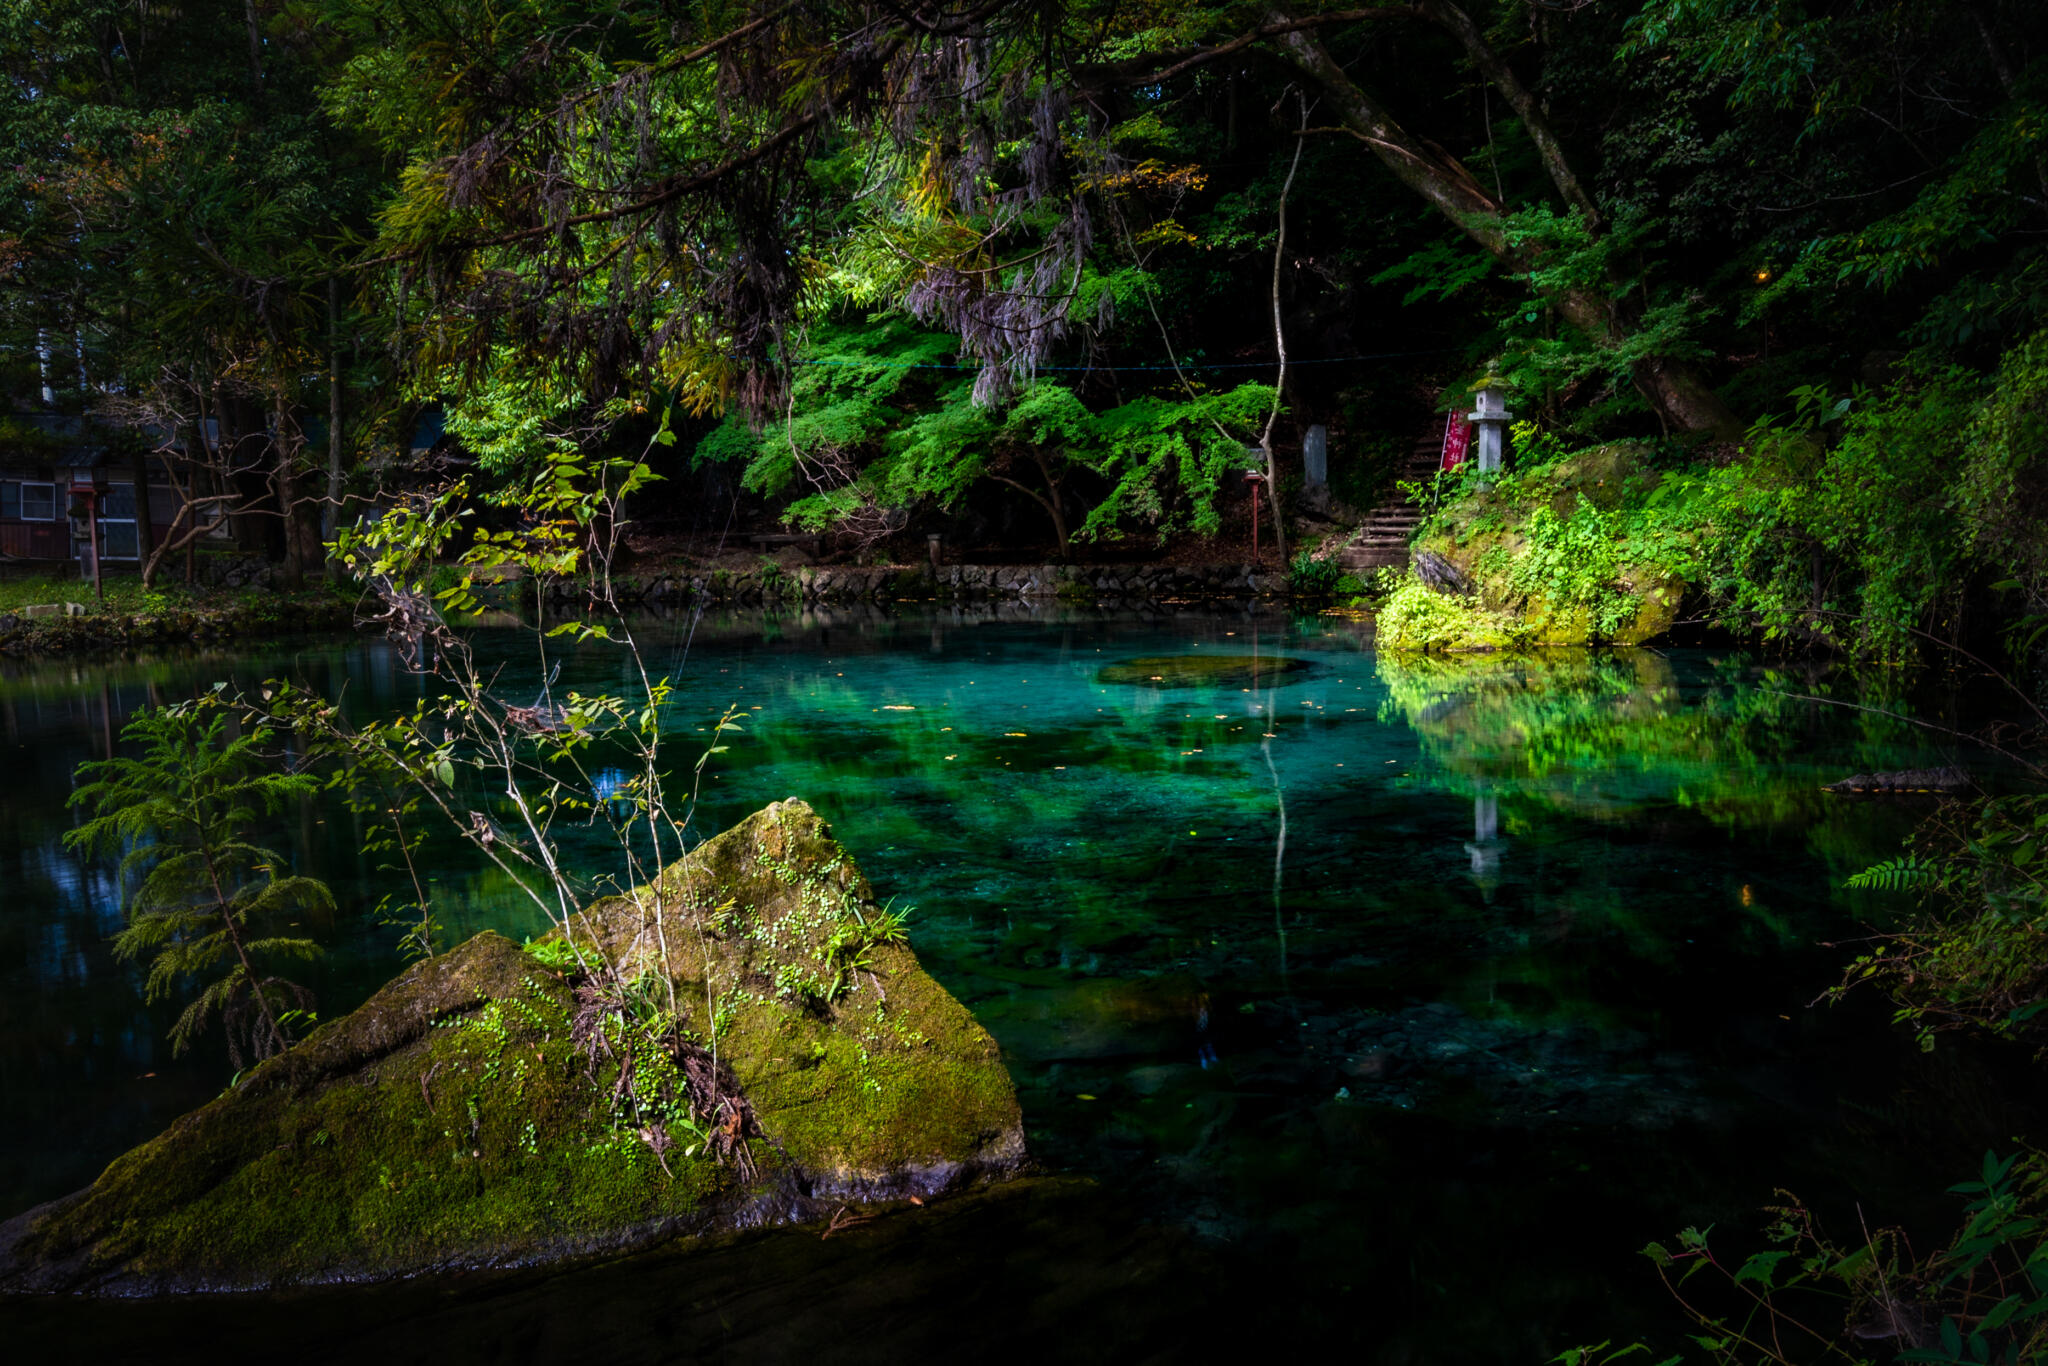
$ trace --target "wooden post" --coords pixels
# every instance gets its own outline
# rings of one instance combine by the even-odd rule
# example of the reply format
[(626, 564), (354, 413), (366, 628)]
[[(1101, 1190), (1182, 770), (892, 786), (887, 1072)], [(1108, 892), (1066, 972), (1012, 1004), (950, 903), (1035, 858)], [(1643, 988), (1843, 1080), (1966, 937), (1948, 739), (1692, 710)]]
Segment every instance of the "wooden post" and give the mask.
[(101, 549), (97, 526), (97, 489), (89, 489), (84, 492), (88, 516), (88, 553), (91, 558), (93, 584), (96, 597), (100, 602), (105, 602), (101, 569)]
[(1259, 540), (1260, 506), (1260, 487), (1266, 480), (1266, 476), (1256, 471), (1247, 471), (1244, 477), (1251, 490), (1252, 538), (1252, 559), (1255, 564), (1260, 561)]

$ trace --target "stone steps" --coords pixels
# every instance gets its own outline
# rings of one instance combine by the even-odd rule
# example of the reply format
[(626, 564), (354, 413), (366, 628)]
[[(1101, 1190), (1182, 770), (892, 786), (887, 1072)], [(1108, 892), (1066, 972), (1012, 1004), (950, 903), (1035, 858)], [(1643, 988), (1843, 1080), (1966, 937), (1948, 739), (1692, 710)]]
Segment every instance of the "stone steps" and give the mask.
[[(1383, 567), (1406, 568), (1410, 562), (1409, 542), (1423, 518), (1421, 510), (1399, 495), (1370, 511), (1360, 524), (1351, 544), (1338, 554), (1338, 563), (1348, 572), (1359, 574)], [(1439, 466), (1442, 435), (1440, 431), (1418, 439), (1398, 471), (1399, 480), (1421, 482), (1433, 478)]]

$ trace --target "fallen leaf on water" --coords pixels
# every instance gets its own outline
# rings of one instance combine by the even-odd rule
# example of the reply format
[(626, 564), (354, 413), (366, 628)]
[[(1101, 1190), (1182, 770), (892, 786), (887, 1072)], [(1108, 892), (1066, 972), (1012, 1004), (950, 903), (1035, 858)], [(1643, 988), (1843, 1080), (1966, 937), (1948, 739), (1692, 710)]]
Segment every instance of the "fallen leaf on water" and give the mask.
[(880, 708), (883, 710), (902, 711), (916, 710), (916, 706), (901, 704), (886, 704)]
[(1076, 1099), (1084, 1101), (1093, 1101), (1097, 1098), (1092, 1094), (1078, 1093)]

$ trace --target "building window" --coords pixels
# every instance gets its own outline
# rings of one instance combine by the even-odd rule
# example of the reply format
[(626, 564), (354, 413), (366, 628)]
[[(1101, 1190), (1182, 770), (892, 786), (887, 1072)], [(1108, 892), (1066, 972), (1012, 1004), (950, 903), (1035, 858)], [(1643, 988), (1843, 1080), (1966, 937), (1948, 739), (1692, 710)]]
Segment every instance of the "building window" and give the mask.
[(19, 515), (22, 520), (55, 521), (57, 514), (57, 504), (54, 484), (22, 482), (19, 486)]
[(102, 554), (108, 560), (139, 560), (139, 541), (137, 525), (135, 486), (130, 483), (109, 483), (104, 490), (99, 520)]
[(21, 515), (20, 485), (18, 481), (0, 481), (0, 520), (19, 520)]

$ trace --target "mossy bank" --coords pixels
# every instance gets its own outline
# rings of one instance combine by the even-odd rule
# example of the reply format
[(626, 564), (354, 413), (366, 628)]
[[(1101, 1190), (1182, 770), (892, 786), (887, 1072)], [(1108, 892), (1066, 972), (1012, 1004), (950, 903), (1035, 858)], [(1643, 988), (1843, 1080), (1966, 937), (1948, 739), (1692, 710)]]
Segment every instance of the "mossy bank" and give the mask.
[[(747, 1226), (828, 1217), (841, 1203), (923, 1196), (1020, 1166), (1024, 1157), (1020, 1109), (993, 1040), (918, 964), (899, 937), (864, 932), (890, 920), (847, 853), (808, 805), (791, 798), (758, 812), (667, 869), (654, 884), (594, 903), (571, 921), (582, 963), (609, 962), (611, 973), (583, 972), (558, 933), (525, 950), (490, 932), (411, 967), (369, 1000), (110, 1165), (89, 1189), (0, 1225), (0, 1288), (17, 1291), (183, 1292), (383, 1278), (438, 1269), (526, 1263)], [(663, 1010), (674, 1047), (651, 1054), (626, 1047), (638, 1003)], [(691, 1085), (715, 1073), (730, 1104), (715, 1114), (687, 1114)]]
[(1443, 505), (1420, 526), (1414, 545), (1414, 568), (1397, 578), (1378, 615), (1377, 644), (1391, 650), (1484, 651), (1597, 644), (1638, 645), (1666, 633), (1677, 619), (1693, 568), (1688, 537), (1667, 528), (1653, 511), (1665, 476), (1650, 467), (1641, 448), (1621, 442), (1580, 451), (1485, 485), (1468, 473), (1447, 489)]

